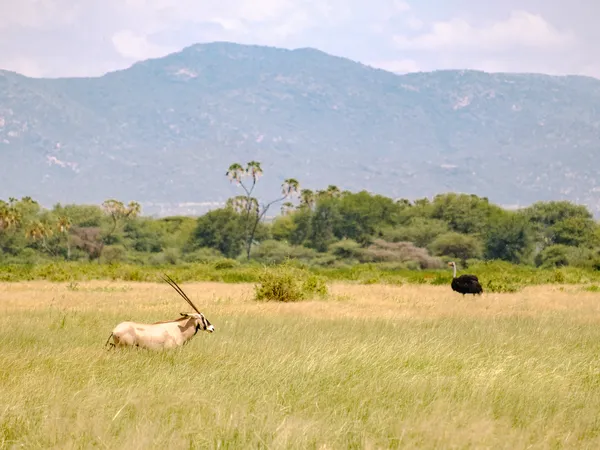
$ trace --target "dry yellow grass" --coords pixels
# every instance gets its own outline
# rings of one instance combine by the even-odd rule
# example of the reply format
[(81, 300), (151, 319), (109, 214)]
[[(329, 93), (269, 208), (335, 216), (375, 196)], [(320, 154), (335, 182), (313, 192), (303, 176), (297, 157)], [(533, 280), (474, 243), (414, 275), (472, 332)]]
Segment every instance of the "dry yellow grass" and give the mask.
[(0, 284), (0, 447), (51, 448), (503, 448), (600, 448), (600, 367), (597, 356), (600, 349), (600, 295), (572, 285), (530, 287), (517, 294), (485, 294), (481, 297), (461, 296), (446, 286), (403, 286), (331, 284), (329, 299), (287, 304), (254, 302), (252, 286), (214, 283), (186, 283), (181, 286), (216, 327), (216, 334), (198, 334), (188, 347), (165, 353), (138, 351), (110, 352), (102, 348), (113, 326), (123, 320), (155, 321), (178, 317), (179, 311), (189, 311), (187, 304), (166, 284), (95, 281), (76, 285), (42, 282)]
[[(600, 294), (583, 290), (579, 285), (554, 285), (529, 287), (518, 293), (510, 294), (487, 293), (481, 296), (463, 296), (452, 291), (446, 286), (414, 285), (363, 285), (336, 283), (330, 285), (330, 295), (329, 299), (293, 303), (257, 302), (253, 300), (253, 284), (203, 283), (183, 283), (184, 290), (197, 306), (208, 314), (212, 312), (222, 315), (288, 315), (332, 319), (346, 318), (417, 319), (449, 317), (484, 318), (519, 316), (540, 317), (566, 313), (572, 320), (600, 321)], [(184, 301), (166, 284), (136, 282), (132, 283), (99, 281), (76, 284), (71, 290), (68, 283), (28, 282), (0, 284), (1, 308), (7, 313), (13, 310), (33, 310), (51, 307), (78, 311), (99, 312), (108, 311), (129, 316), (140, 310), (159, 318), (177, 316), (178, 312), (190, 309)]]

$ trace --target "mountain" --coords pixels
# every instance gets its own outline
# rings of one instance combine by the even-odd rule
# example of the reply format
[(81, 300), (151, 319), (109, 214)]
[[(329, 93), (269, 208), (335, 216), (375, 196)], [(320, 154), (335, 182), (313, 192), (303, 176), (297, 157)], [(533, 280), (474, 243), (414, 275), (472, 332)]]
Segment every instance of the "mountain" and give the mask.
[(600, 80), (588, 77), (493, 73), (461, 70), (398, 75), (308, 48), (292, 50), (227, 43), (197, 44), (165, 57), (138, 62), (129, 68), (94, 78), (35, 79), (0, 70), (0, 198), (29, 195), (47, 205), (57, 202), (99, 202), (111, 197), (142, 202), (146, 212), (166, 207), (162, 212), (173, 212), (177, 203), (221, 202), (236, 192), (224, 175), (231, 162), (261, 161), (265, 172), (257, 192), (270, 198), (276, 195), (283, 178), (296, 177), (304, 187), (319, 189), (331, 184), (350, 190), (365, 189), (395, 197), (418, 198), (448, 191), (476, 193), (502, 205), (524, 205), (538, 200), (565, 199), (588, 205), (596, 213), (600, 212)]

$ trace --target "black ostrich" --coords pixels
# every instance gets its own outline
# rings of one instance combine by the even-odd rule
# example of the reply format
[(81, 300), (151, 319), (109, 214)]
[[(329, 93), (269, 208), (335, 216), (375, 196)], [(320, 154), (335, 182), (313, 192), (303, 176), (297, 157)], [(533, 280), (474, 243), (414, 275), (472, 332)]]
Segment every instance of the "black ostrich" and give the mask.
[(448, 265), (453, 267), (453, 278), (451, 284), (453, 290), (462, 294), (474, 294), (481, 295), (483, 291), (482, 287), (479, 282), (477, 276), (469, 274), (464, 274), (458, 277), (456, 275), (456, 265), (453, 261), (448, 263)]

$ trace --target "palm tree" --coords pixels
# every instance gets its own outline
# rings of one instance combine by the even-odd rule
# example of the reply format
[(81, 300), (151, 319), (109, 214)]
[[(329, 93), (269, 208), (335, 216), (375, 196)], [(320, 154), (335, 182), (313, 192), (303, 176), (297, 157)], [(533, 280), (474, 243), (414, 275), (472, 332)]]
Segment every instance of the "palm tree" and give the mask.
[[(293, 178), (289, 178), (284, 181), (281, 186), (282, 197), (278, 198), (263, 206), (262, 211), (258, 214), (256, 216), (247, 244), (246, 252), (247, 254), (247, 259), (250, 259), (250, 254), (251, 248), (254, 238), (255, 233), (258, 225), (265, 215), (271, 205), (280, 202), (289, 198), (295, 195), (299, 192), (300, 186), (298, 181)], [(259, 211), (257, 209), (257, 214)]]
[(9, 229), (14, 228), (19, 224), (21, 220), (21, 216), (18, 212), (13, 205), (8, 205), (4, 202), (0, 202), (0, 231)]
[(292, 202), (284, 202), (281, 207), (281, 211), (282, 215), (290, 215), (293, 210), (294, 206)]
[(69, 217), (63, 215), (58, 218), (57, 226), (60, 233), (64, 235), (66, 239), (67, 251), (67, 260), (70, 260), (71, 256), (71, 251), (69, 238), (68, 234), (71, 227), (71, 221)]
[(302, 189), (300, 195), (300, 206), (312, 209), (315, 203), (315, 194), (312, 190), (308, 189)]
[[(261, 208), (257, 199), (252, 194), (258, 180), (263, 173), (260, 162), (254, 161), (247, 162), (245, 169), (241, 164), (237, 163), (231, 164), (227, 170), (226, 175), (230, 181), (235, 183), (243, 188), (246, 195), (233, 198), (227, 204), (240, 213), (244, 212), (244, 238), (246, 246), (246, 253), (248, 260), (250, 257), (250, 253), (257, 227), (271, 205), (278, 202), (285, 200), (298, 193), (299, 189), (299, 182), (295, 179), (291, 178), (287, 179), (282, 183), (281, 188), (282, 197), (272, 201)], [(247, 186), (243, 180), (246, 177), (250, 177), (252, 181), (251, 185)]]
[(37, 241), (41, 241), (42, 247), (51, 254), (55, 253), (48, 247), (46, 239), (53, 235), (52, 230), (43, 223), (39, 221), (33, 221), (28, 227), (24, 235), (35, 242)]
[(335, 198), (339, 197), (341, 195), (341, 191), (340, 190), (337, 186), (333, 185), (329, 185), (325, 193), (328, 197)]

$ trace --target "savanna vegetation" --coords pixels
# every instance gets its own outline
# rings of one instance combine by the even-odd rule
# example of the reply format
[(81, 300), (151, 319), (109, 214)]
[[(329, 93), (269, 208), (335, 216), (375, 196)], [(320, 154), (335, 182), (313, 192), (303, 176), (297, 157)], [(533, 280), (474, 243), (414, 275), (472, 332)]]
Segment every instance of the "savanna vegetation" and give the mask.
[(256, 302), (253, 284), (187, 283), (181, 285), (216, 328), (215, 334), (198, 333), (187, 346), (167, 352), (108, 350), (103, 346), (113, 326), (128, 318), (149, 322), (174, 318), (190, 307), (166, 284), (98, 280), (78, 283), (53, 283), (38, 281), (0, 284), (0, 448), (183, 448), (358, 449), (392, 449), (396, 448), (593, 449), (600, 447), (599, 409), (600, 405), (600, 318), (597, 295), (581, 286), (534, 286), (517, 293), (488, 294), (476, 299), (464, 299), (444, 286), (330, 284), (329, 297), (285, 304)]
[(126, 203), (111, 198), (100, 205), (56, 205), (50, 209), (43, 208), (31, 198), (11, 199), (0, 202), (0, 280), (41, 279), (58, 280), (79, 280), (95, 278), (117, 278), (127, 280), (153, 280), (157, 272), (168, 267), (181, 280), (242, 282), (259, 280), (263, 266), (279, 265), (285, 261), (326, 278), (364, 282), (395, 282), (449, 283), (451, 273), (445, 263), (449, 260), (456, 260), (460, 268), (482, 275), (485, 289), (510, 291), (527, 284), (600, 281), (600, 226), (586, 207), (565, 201), (539, 202), (517, 211), (506, 210), (477, 195), (449, 193), (413, 201), (390, 198), (365, 192), (348, 192), (332, 186), (316, 191), (302, 189), (297, 179), (285, 179), (280, 193), (265, 201), (254, 197), (254, 189), (263, 173), (260, 163), (253, 160), (245, 166), (232, 164), (226, 176), (240, 188), (240, 195), (230, 199), (225, 206), (198, 217), (145, 217), (136, 201)]
[[(199, 217), (144, 218), (139, 204), (111, 199), (100, 205), (57, 205), (47, 210), (30, 198), (10, 199), (0, 204), (0, 282), (0, 317), (0, 448), (379, 448), (597, 448), (600, 442), (599, 342), (600, 242), (599, 225), (585, 207), (566, 202), (541, 202), (519, 211), (508, 211), (477, 196), (451, 193), (410, 202), (362, 192), (344, 192), (334, 186), (315, 192), (303, 189), (295, 178), (284, 181), (281, 193), (263, 202), (252, 195), (263, 170), (253, 161), (245, 167), (234, 163), (226, 174), (241, 192), (224, 206)], [(188, 345), (164, 353), (132, 349), (109, 351), (103, 346), (115, 324), (127, 319), (148, 323), (175, 318), (189, 307), (168, 285), (154, 283), (165, 270), (175, 278), (216, 328), (214, 334), (198, 333)], [(449, 288), (452, 273), (445, 264), (450, 258), (479, 277), (487, 294), (475, 299), (461, 297)]]

